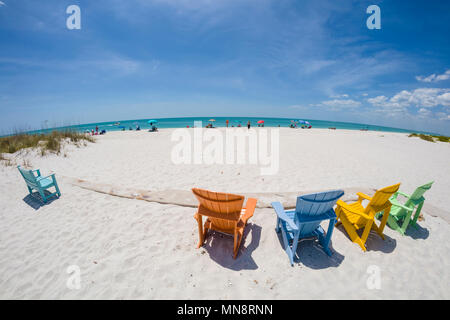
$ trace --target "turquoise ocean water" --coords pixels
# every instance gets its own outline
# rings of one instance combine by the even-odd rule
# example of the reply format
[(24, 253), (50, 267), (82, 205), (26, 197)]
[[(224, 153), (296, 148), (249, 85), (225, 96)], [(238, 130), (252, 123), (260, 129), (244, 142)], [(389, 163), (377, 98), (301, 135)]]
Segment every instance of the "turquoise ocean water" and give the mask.
[[(135, 130), (138, 125), (141, 130), (149, 129), (148, 119), (142, 119), (138, 120), (122, 120), (110, 122), (106, 122), (83, 124), (54, 128), (44, 129), (31, 131), (28, 133), (40, 133), (55, 130), (64, 130), (69, 129), (79, 131), (93, 130), (98, 125), (99, 131), (103, 130), (110, 131)], [(327, 121), (319, 120), (301, 119), (302, 120), (308, 121), (312, 126), (312, 128), (333, 128), (340, 129), (361, 130), (408, 133), (412, 132), (423, 133), (430, 133), (430, 132), (411, 130), (381, 126), (354, 123)], [(291, 120), (300, 120), (300, 119), (284, 118), (269, 118), (239, 117), (213, 117), (217, 121), (212, 122), (215, 127), (226, 127), (226, 120), (229, 120), (229, 127), (233, 126), (237, 127), (239, 125), (246, 127), (249, 119), (252, 127), (258, 127), (257, 121), (264, 120), (264, 127), (289, 127)], [(211, 117), (195, 117), (190, 118), (151, 118), (158, 121), (156, 125), (159, 128), (179, 128), (192, 127), (195, 121), (202, 121), (203, 128), (208, 122)]]

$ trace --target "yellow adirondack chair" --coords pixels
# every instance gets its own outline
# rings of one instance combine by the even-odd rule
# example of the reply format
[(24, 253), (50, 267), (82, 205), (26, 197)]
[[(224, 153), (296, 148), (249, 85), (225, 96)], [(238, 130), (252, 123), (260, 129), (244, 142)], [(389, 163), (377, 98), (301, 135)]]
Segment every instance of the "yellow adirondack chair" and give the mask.
[[(197, 188), (191, 189), (199, 202), (199, 205), (196, 213), (194, 216), (198, 223), (199, 241), (197, 248), (201, 247), (206, 239), (208, 230), (215, 230), (227, 234), (232, 235), (234, 239), (233, 258), (235, 259), (237, 255), (247, 222), (253, 215), (257, 203), (257, 199), (251, 198), (248, 199), (245, 208), (243, 208), (244, 196), (226, 193), (214, 192)], [(202, 219), (203, 215), (207, 218), (203, 227), (202, 225)]]
[[(336, 213), (338, 220), (336, 226), (342, 223), (351, 240), (359, 245), (363, 251), (366, 251), (365, 244), (371, 230), (375, 230), (384, 241), (383, 231), (387, 221), (391, 207), (391, 203), (388, 199), (399, 189), (400, 183), (380, 189), (371, 197), (359, 192), (357, 194), (359, 198), (357, 202), (349, 204), (341, 200), (337, 201)], [(384, 211), (383, 217), (379, 226), (376, 225), (375, 220), (375, 215), (380, 211)], [(368, 205), (364, 208), (362, 204), (362, 200), (369, 200)], [(357, 230), (364, 228), (361, 238), (358, 234)]]

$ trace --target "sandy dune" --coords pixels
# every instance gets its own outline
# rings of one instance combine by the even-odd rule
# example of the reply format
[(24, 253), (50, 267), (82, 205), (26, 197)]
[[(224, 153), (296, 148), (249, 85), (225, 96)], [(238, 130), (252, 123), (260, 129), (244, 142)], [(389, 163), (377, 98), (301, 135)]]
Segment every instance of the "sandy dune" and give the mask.
[[(139, 132), (110, 132), (85, 147), (68, 146), (61, 155), (39, 156), (33, 151), (16, 154), (14, 160), (19, 164), (28, 163), (45, 173), (56, 172), (63, 196), (44, 206), (28, 194), (25, 185), (16, 168), (0, 166), (0, 239), (0, 299), (14, 299), (177, 299), (193, 298), (226, 299), (376, 298), (449, 299), (450, 228), (448, 222), (448, 191), (450, 187), (450, 144), (432, 143), (398, 133), (280, 129), (280, 168), (276, 175), (261, 176), (259, 167), (254, 165), (175, 165), (171, 160), (172, 130), (167, 129), (157, 133)], [(419, 185), (434, 179), (435, 183), (426, 196), (427, 206), (418, 230), (410, 228), (404, 237), (386, 227), (384, 241), (375, 234), (370, 235), (366, 253), (348, 239), (342, 227), (336, 228), (332, 238), (333, 257), (326, 256), (315, 241), (303, 240), (298, 248), (299, 262), (292, 268), (275, 232), (275, 214), (271, 208), (258, 208), (252, 218), (237, 260), (232, 260), (232, 238), (218, 234), (212, 234), (203, 248), (195, 249), (197, 234), (194, 208), (118, 197), (82, 188), (72, 182), (77, 179), (122, 188), (163, 192), (169, 190), (187, 191), (194, 186), (220, 191), (251, 193), (301, 192), (337, 188), (363, 188), (368, 191), (402, 181), (401, 191), (411, 192)], [(366, 269), (372, 265), (379, 267), (381, 278), (381, 289), (368, 289), (366, 282), (370, 275)], [(81, 289), (69, 289), (67, 267), (77, 265), (81, 272)]]

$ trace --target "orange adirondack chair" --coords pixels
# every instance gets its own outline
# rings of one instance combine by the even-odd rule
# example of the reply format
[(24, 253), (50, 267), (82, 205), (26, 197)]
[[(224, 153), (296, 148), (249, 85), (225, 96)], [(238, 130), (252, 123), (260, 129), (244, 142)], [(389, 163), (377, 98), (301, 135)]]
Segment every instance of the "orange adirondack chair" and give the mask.
[[(359, 245), (363, 251), (366, 251), (365, 243), (371, 230), (375, 230), (384, 241), (383, 231), (389, 216), (390, 210), (392, 205), (389, 199), (399, 189), (400, 183), (377, 190), (373, 197), (370, 197), (360, 192), (357, 193), (359, 201), (349, 204), (341, 200), (337, 200), (336, 216), (337, 214), (338, 220), (336, 226), (342, 223), (351, 240)], [(383, 210), (385, 212), (379, 226), (375, 225), (375, 215)], [(359, 236), (356, 231), (364, 227), (363, 236)], [(362, 200), (369, 200), (368, 205), (364, 208), (362, 204)]]
[[(233, 257), (236, 258), (248, 219), (252, 217), (256, 206), (257, 199), (251, 198), (248, 199), (245, 208), (243, 208), (244, 196), (210, 191), (196, 188), (191, 189), (199, 202), (198, 210), (194, 216), (198, 223), (199, 235), (199, 242), (197, 248), (202, 246), (207, 236), (209, 229), (234, 236), (234, 242)], [(208, 217), (203, 227), (202, 223), (202, 216)]]

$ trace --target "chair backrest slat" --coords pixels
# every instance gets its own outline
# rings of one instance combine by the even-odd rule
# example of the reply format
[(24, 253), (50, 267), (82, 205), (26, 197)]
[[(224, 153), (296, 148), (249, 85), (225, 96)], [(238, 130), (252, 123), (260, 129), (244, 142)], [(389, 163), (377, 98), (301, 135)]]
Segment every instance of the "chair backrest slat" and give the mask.
[(27, 184), (33, 187), (37, 187), (37, 181), (35, 176), (31, 170), (25, 170), (19, 166), (17, 167), (22, 176)]
[(297, 198), (295, 219), (295, 223), (299, 226), (300, 234), (308, 234), (315, 230), (320, 223), (320, 221), (304, 224), (299, 225), (298, 220), (299, 216), (316, 216), (321, 215), (331, 210), (336, 203), (337, 200), (344, 195), (344, 190), (333, 190), (331, 191), (321, 192), (319, 193), (302, 195)]
[[(214, 192), (197, 188), (193, 188), (192, 190), (199, 202), (201, 207), (216, 214), (214, 216), (216, 217), (210, 217), (211, 221), (216, 225), (224, 229), (231, 229), (235, 227), (236, 223), (239, 219), (238, 213), (240, 213), (242, 209), (245, 197), (243, 196), (232, 194), (218, 192)], [(217, 218), (217, 214), (223, 215), (223, 219)]]
[(429, 190), (434, 182), (435, 181), (432, 181), (417, 188), (412, 195), (411, 194), (410, 200), (415, 201), (421, 199), (424, 194), (427, 190)]
[(400, 186), (400, 183), (390, 186), (377, 190), (370, 201), (365, 210), (365, 213), (368, 213), (373, 210), (377, 212), (378, 208), (384, 208), (388, 203), (391, 196), (396, 192), (397, 192)]

